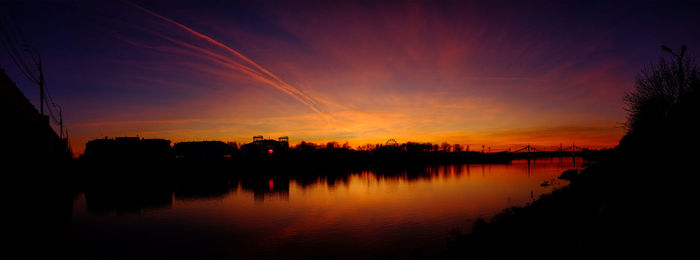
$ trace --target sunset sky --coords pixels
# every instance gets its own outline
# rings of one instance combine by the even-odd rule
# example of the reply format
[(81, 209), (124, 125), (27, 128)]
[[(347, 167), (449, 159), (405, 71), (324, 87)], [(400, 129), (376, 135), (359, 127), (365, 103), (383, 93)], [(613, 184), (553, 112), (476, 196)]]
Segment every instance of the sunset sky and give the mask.
[[(198, 140), (251, 141), (253, 135), (290, 136), (290, 142), (335, 140), (352, 144), (382, 143), (391, 137), (399, 142), (414, 141), (500, 147), (522, 144), (553, 145), (574, 143), (592, 147), (613, 147), (624, 132), (624, 93), (632, 90), (637, 72), (661, 55), (661, 43), (677, 49), (684, 43), (693, 55), (700, 49), (700, 2), (544, 1), (287, 1), (26, 1), (3, 3), (2, 7), (11, 6), (27, 41), (41, 52), (47, 84), (55, 101), (63, 106), (63, 113), (74, 151), (81, 154), (87, 140), (109, 136), (135, 136), (170, 139), (174, 142)], [(0, 65), (38, 108), (38, 88), (25, 79), (3, 52)]]

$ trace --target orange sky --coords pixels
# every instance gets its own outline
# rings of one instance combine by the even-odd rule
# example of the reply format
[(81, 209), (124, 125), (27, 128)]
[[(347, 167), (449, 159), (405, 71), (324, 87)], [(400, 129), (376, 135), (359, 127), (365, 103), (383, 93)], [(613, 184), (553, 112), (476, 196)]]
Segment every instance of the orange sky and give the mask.
[[(172, 141), (217, 140), (248, 143), (255, 134), (268, 137), (289, 136), (291, 142), (347, 141), (353, 146), (382, 143), (391, 138), (401, 142), (412, 141), (506, 148), (526, 144), (557, 146), (561, 143), (597, 148), (615, 146), (625, 131), (624, 93), (632, 89), (636, 72), (658, 55), (658, 44), (664, 40), (698, 42), (696, 38), (685, 38), (681, 32), (666, 31), (639, 23), (655, 23), (630, 14), (601, 14), (601, 9), (623, 12), (624, 8), (615, 5), (580, 9), (573, 6), (509, 4), (482, 2), (398, 2), (363, 4), (353, 2), (189, 3), (127, 1), (101, 4), (43, 3), (19, 3), (16, 11), (46, 13), (40, 20), (22, 20), (27, 35), (43, 52), (47, 82), (56, 99), (62, 106), (73, 150), (80, 155), (86, 141), (107, 136), (136, 136), (168, 139)], [(34, 102), (36, 91), (21, 80), (20, 74), (7, 71)], [(691, 16), (676, 12), (677, 16), (662, 21), (673, 23)]]

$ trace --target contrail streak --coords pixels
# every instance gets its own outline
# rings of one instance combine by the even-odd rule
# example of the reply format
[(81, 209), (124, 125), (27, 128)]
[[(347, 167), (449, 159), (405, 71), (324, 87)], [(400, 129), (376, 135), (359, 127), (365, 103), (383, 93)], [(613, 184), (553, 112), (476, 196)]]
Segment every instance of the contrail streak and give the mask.
[(169, 37), (159, 33), (155, 33), (160, 37), (180, 46), (186, 48), (208, 55), (215, 59), (218, 63), (249, 76), (253, 79), (271, 86), (279, 90), (305, 105), (315, 112), (319, 114), (325, 118), (329, 117), (326, 113), (322, 112), (314, 99), (282, 80), (271, 72), (261, 66), (242, 54), (226, 45), (173, 20), (163, 16), (148, 9), (127, 1), (127, 3), (144, 12), (178, 27), (190, 33), (195, 36), (221, 48), (232, 54), (252, 66), (253, 68), (240, 63), (232, 59), (203, 48)]

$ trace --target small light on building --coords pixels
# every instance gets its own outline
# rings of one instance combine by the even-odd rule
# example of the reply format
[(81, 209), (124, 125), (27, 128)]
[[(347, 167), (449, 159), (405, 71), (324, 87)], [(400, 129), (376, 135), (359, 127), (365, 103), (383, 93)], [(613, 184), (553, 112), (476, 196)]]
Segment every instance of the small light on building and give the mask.
[(273, 154), (273, 149), (269, 149), (268, 152), (268, 154)]

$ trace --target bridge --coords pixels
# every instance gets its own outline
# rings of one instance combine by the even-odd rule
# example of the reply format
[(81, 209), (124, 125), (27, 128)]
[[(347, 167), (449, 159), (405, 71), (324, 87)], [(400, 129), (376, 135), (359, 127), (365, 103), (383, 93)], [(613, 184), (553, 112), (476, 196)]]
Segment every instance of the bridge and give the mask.
[[(551, 150), (541, 149), (535, 147), (528, 144), (528, 145), (512, 152), (514, 153), (523, 152), (531, 153), (532, 152), (568, 152), (566, 151), (575, 152), (579, 151), (578, 152), (582, 151), (588, 148), (584, 148), (574, 145), (576, 144), (572, 144), (571, 146), (565, 148), (564, 149), (561, 143), (559, 149), (555, 150)], [(511, 152), (509, 147), (509, 152)]]
[[(550, 153), (557, 153), (573, 152), (571, 153), (582, 152), (588, 150), (597, 150), (592, 147), (585, 147), (577, 146), (574, 142), (571, 146), (565, 147), (561, 143), (558, 147), (552, 146), (535, 146), (530, 144), (524, 145), (511, 144), (509, 145), (500, 145), (497, 150), (492, 146), (488, 146), (484, 144), (458, 144), (451, 145), (452, 149), (449, 149), (435, 144), (436, 149), (443, 149), (447, 151), (458, 152), (479, 152), (479, 150), (472, 150), (471, 147), (476, 146), (481, 148), (480, 153), (544, 153), (542, 152)], [(385, 142), (384, 146), (391, 147), (401, 148), (405, 149), (405, 145), (409, 143), (399, 144), (396, 139), (390, 138)], [(422, 145), (433, 144), (429, 143), (415, 143), (413, 144)], [(597, 148), (604, 148), (602, 147), (594, 147)]]

